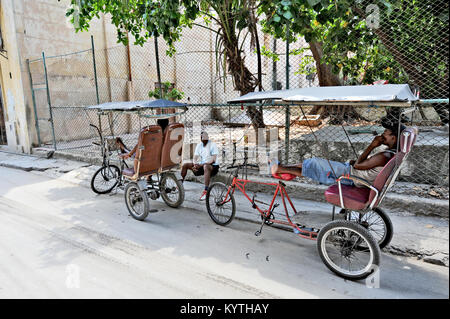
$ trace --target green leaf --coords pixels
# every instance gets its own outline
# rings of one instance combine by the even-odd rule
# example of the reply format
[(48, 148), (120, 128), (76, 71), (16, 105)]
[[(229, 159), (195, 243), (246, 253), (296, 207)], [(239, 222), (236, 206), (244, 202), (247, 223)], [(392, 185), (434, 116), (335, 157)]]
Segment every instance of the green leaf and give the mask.
[(292, 19), (292, 17), (293, 17), (291, 12), (290, 11), (286, 11), (283, 15), (283, 17), (287, 19), (288, 20)]
[(311, 7), (313, 7), (322, 1), (320, 0), (307, 0), (307, 1)]
[(280, 22), (281, 21), (281, 17), (276, 14), (275, 14), (273, 18), (274, 21), (276, 22)]

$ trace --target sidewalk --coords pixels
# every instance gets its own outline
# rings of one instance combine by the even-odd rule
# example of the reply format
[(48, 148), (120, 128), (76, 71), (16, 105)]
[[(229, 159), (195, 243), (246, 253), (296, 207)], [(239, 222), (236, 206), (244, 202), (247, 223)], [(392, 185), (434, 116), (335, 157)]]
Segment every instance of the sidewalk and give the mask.
[[(397, 255), (406, 256), (414, 256), (426, 262), (448, 266), (449, 245), (448, 201), (431, 200), (408, 195), (400, 195), (396, 194), (392, 200), (396, 205), (382, 205), (391, 218), (394, 226), (394, 236), (392, 242), (384, 251)], [(37, 156), (29, 156), (17, 154), (5, 153), (0, 148), (0, 166), (24, 170), (37, 174), (41, 174), (51, 178), (58, 178), (85, 187), (90, 187), (90, 179), (99, 166), (77, 161), (59, 158), (48, 159)], [(319, 228), (331, 219), (331, 210), (332, 206), (324, 202), (312, 201), (312, 197), (319, 200), (323, 193), (323, 186), (313, 185), (308, 192), (300, 191), (296, 185), (301, 183), (286, 183), (291, 197), (296, 208), (301, 212), (295, 216), (295, 221)], [(190, 209), (201, 210), (205, 211), (205, 218), (209, 218), (203, 203), (199, 204), (198, 200), (203, 188), (202, 179), (188, 175), (189, 181), (185, 181), (185, 202), (182, 206)], [(243, 195), (236, 193), (235, 199), (237, 208), (235, 224), (240, 219), (255, 222), (255, 231), (259, 229), (261, 220), (259, 216), (248, 201)], [(447, 213), (438, 216), (416, 215), (409, 213), (422, 205), (424, 207), (434, 205)], [(254, 190), (249, 192), (251, 197), (257, 191), (257, 199), (268, 203), (271, 198), (267, 190)], [(279, 214), (283, 212), (281, 205), (275, 213)], [(119, 191), (115, 196), (122, 196), (123, 192)], [(401, 196), (400, 201), (395, 196)], [(301, 198), (296, 198), (297, 193)], [(220, 180), (223, 176), (215, 179)]]

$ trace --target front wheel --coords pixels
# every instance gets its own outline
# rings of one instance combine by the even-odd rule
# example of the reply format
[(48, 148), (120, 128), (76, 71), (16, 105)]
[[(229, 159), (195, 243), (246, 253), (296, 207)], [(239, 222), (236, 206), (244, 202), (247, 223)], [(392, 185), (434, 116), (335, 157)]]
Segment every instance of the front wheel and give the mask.
[(341, 210), (341, 214), (345, 214), (346, 220), (359, 223), (361, 225), (366, 228), (378, 243), (381, 250), (390, 243), (392, 239), (393, 235), (393, 225), (391, 220), (388, 215), (378, 208), (374, 208), (374, 209), (366, 213), (362, 213), (354, 211), (346, 210)]
[(364, 279), (376, 271), (378, 271), (381, 253), (378, 244), (366, 228), (356, 223), (349, 221), (332, 221), (320, 230), (317, 241), (319, 254), (322, 260), (329, 269), (338, 275), (344, 278), (353, 280)]
[(131, 216), (137, 220), (142, 221), (148, 216), (149, 210), (149, 199), (147, 193), (139, 188), (138, 184), (134, 182), (129, 182), (125, 188), (125, 193), (124, 191), (126, 205), (129, 212)]
[(183, 184), (178, 180), (174, 174), (169, 173), (162, 176), (160, 184), (160, 188), (161, 196), (165, 203), (170, 207), (176, 208), (180, 206), (184, 201), (185, 193)]
[(208, 189), (206, 196), (206, 204), (208, 213), (212, 220), (217, 224), (223, 226), (227, 225), (231, 222), (235, 215), (236, 208), (235, 201), (234, 197), (229, 186), (226, 186), (225, 184), (217, 182), (212, 184)]
[(96, 171), (91, 180), (91, 188), (95, 193), (100, 194), (106, 194), (112, 191), (113, 188), (119, 183), (121, 172), (118, 166), (112, 165), (108, 165), (102, 167)]

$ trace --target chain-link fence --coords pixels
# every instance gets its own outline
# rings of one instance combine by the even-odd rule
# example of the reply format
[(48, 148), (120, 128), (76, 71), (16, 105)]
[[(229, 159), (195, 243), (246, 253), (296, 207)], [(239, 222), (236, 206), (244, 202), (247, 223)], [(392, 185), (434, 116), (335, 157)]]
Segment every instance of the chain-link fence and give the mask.
[[(94, 110), (86, 110), (84, 106), (113, 101), (128, 101), (149, 99), (149, 92), (158, 87), (158, 82), (168, 82), (183, 94), (181, 101), (191, 105), (188, 111), (178, 119), (186, 126), (186, 146), (191, 150), (199, 134), (199, 127), (207, 129), (214, 140), (220, 145), (225, 163), (256, 157), (252, 150), (257, 144), (259, 127), (274, 133), (279, 142), (278, 153), (283, 162), (296, 163), (312, 156), (324, 156), (323, 147), (328, 148), (331, 159), (344, 161), (355, 158), (381, 129), (378, 120), (387, 113), (385, 108), (351, 107), (346, 106), (291, 108), (287, 111), (286, 106), (239, 106), (222, 104), (242, 93), (237, 87), (226, 60), (216, 51), (216, 34), (203, 28), (185, 29), (174, 56), (165, 55), (167, 48), (163, 41), (159, 41), (159, 62), (156, 57), (153, 39), (142, 47), (118, 45), (107, 49), (94, 49), (93, 42), (89, 50), (62, 56), (42, 58), (30, 61), (29, 65), (37, 123), (36, 127), (40, 144), (47, 144), (59, 150), (76, 152), (96, 156), (100, 154), (98, 148), (91, 143), (98, 139), (96, 131), (88, 124), (100, 125), (104, 134), (121, 136), (127, 145), (134, 146), (140, 126), (154, 124), (154, 120), (144, 119), (132, 114), (99, 117)], [(443, 1), (405, 1), (389, 8), (379, 7), (378, 27), (369, 27), (370, 15), (376, 11), (352, 9), (353, 18), (333, 25), (313, 24), (318, 28), (322, 28), (323, 40), (317, 43), (307, 42), (301, 37), (289, 44), (260, 31), (261, 64), (249, 39), (242, 42), (240, 49), (246, 67), (253, 76), (261, 78), (261, 85), (256, 85), (255, 90), (275, 90), (323, 85), (330, 85), (330, 74), (337, 80), (336, 85), (372, 84), (376, 81), (383, 83), (409, 83), (412, 89), (420, 90), (420, 98), (429, 100), (448, 98), (448, 3)], [(406, 181), (448, 186), (448, 104), (442, 103), (421, 104), (410, 120), (419, 128), (419, 138), (401, 178)], [(321, 142), (312, 139), (311, 129), (306, 124), (303, 112), (312, 119)], [(369, 2), (359, 1), (359, 8), (368, 8)]]

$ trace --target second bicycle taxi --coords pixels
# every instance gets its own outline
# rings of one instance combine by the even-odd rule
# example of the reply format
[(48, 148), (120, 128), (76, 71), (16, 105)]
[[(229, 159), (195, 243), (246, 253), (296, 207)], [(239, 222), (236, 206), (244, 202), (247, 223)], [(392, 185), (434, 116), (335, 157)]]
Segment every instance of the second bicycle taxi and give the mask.
[[(157, 200), (160, 196), (168, 206), (176, 208), (184, 202), (184, 189), (182, 184), (176, 177), (172, 170), (179, 168), (182, 158), (182, 149), (184, 137), (184, 125), (173, 121), (164, 127), (153, 122), (163, 119), (175, 119), (186, 112), (187, 108), (185, 104), (167, 100), (160, 99), (148, 101), (116, 102), (106, 103), (88, 107), (97, 110), (99, 121), (98, 125), (90, 124), (97, 132), (100, 138), (100, 143), (93, 143), (101, 147), (102, 159), (102, 167), (96, 171), (91, 180), (91, 189), (98, 194), (106, 194), (118, 188), (124, 189), (126, 206), (131, 216), (138, 220), (144, 220), (150, 212), (156, 212), (150, 208), (150, 200)], [(131, 166), (126, 162), (117, 141), (120, 134), (113, 129), (118, 118), (124, 115), (133, 115), (139, 125), (138, 132), (133, 134), (132, 138), (137, 140)], [(102, 118), (106, 118), (110, 131), (109, 136), (104, 136), (101, 128)], [(112, 164), (111, 157), (115, 153), (118, 157), (119, 165)], [(143, 122), (149, 125), (144, 126)]]

